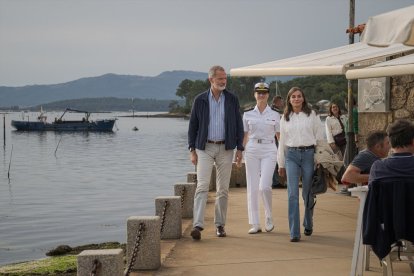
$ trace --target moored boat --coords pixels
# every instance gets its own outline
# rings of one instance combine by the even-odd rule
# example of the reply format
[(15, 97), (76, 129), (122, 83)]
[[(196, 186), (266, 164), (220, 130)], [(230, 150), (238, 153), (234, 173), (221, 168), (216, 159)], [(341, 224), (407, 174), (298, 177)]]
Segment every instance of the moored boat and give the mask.
[[(51, 123), (47, 122), (46, 117), (42, 111), (39, 116), (37, 121), (23, 121), (12, 120), (11, 124), (16, 130), (21, 131), (100, 131), (104, 131), (108, 132), (112, 131), (116, 119), (101, 119), (93, 121), (89, 119), (91, 112), (72, 109), (67, 108), (61, 116)], [(72, 112), (83, 113), (86, 115), (80, 120), (64, 120), (63, 117), (67, 112)]]

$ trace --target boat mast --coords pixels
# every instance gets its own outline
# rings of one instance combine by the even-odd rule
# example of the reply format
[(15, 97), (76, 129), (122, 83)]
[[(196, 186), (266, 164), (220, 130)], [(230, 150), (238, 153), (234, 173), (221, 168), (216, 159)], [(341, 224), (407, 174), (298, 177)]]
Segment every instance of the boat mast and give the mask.
[(279, 90), (278, 83), (278, 82), (276, 78), (275, 85), (275, 96), (281, 96), (281, 94)]
[(134, 99), (132, 96), (132, 117), (136, 117), (134, 115)]
[(6, 146), (6, 124), (5, 120), (6, 118), (6, 114), (9, 114), (5, 112), (6, 113), (0, 113), (1, 114), (3, 114), (3, 134), (4, 146), (4, 150)]

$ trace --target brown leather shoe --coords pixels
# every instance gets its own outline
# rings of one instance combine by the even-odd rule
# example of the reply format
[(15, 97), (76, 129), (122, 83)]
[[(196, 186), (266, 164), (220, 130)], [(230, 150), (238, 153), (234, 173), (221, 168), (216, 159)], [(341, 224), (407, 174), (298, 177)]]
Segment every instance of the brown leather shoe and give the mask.
[(219, 237), (226, 237), (226, 233), (224, 229), (224, 226), (218, 226), (216, 230), (216, 235)]
[(192, 235), (193, 240), (200, 240), (201, 238), (201, 232), (203, 229), (201, 227), (197, 226), (193, 228), (191, 232), (191, 237)]

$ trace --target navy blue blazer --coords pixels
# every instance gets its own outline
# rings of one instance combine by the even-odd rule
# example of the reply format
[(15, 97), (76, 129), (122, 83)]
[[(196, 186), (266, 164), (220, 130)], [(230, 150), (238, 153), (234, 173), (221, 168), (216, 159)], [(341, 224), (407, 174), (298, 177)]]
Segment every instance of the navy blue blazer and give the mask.
[[(196, 148), (204, 151), (208, 136), (209, 114), (209, 104), (208, 95), (210, 89), (196, 96), (193, 104), (189, 123), (188, 138), (188, 142), (189, 148)], [(226, 90), (223, 90), (223, 94), (225, 98), (225, 149), (229, 150), (237, 148), (239, 150), (244, 150), (243, 143), (244, 132), (241, 114), (240, 113), (240, 107), (238, 99), (234, 94)]]

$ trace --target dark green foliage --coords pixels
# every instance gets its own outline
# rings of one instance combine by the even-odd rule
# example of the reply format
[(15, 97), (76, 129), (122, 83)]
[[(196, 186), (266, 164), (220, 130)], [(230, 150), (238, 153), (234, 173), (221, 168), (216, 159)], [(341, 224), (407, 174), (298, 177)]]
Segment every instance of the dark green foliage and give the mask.
[(195, 96), (196, 96), (200, 93), (208, 89), (211, 86), (207, 78), (205, 81), (197, 80), (193, 81), (188, 79), (186, 79), (180, 83), (176, 91), (176, 95), (180, 97), (185, 99), (185, 103), (183, 107), (177, 107), (173, 110), (170, 109), (170, 112), (174, 111), (175, 112), (189, 113), (191, 110), (192, 103), (194, 100)]
[(291, 80), (284, 83), (278, 83), (282, 96), (285, 98), (290, 88), (295, 86), (299, 87), (303, 89), (306, 96), (307, 101), (311, 103), (315, 103), (323, 99), (330, 100), (334, 99), (338, 99), (338, 96), (344, 95), (341, 101), (343, 102), (347, 94), (347, 79), (343, 76), (310, 76), (306, 77), (299, 77)]
[(185, 107), (187, 107), (191, 106), (194, 99), (197, 94), (208, 89), (210, 85), (208, 80), (203, 81), (199, 80), (191, 81), (193, 80), (186, 79), (180, 83), (177, 89), (176, 95), (182, 98), (185, 98)]
[(253, 89), (255, 84), (263, 80), (263, 78), (261, 77), (232, 77), (228, 79), (228, 84), (229, 90), (236, 94), (238, 96), (240, 103), (241, 106), (243, 106), (247, 103), (254, 101), (254, 93)]
[[(343, 76), (311, 76), (307, 77), (298, 77), (285, 82), (277, 81), (278, 92), (284, 99), (291, 87), (296, 86), (303, 89), (307, 100), (309, 103), (313, 104), (323, 99), (337, 102), (343, 111), (344, 107), (344, 102), (347, 96), (347, 79)], [(233, 92), (239, 97), (240, 105), (241, 107), (252, 106), (255, 102), (253, 90), (254, 84), (266, 79), (262, 77), (229, 77), (227, 85), (228, 89)], [(195, 96), (209, 88), (210, 86), (208, 79), (204, 82), (199, 80), (193, 81), (187, 79), (181, 82), (177, 90), (176, 95), (185, 99), (185, 107), (179, 108), (182, 112), (187, 113), (191, 111), (191, 106)], [(276, 94), (276, 82), (274, 81), (270, 83), (270, 92), (269, 103)]]

